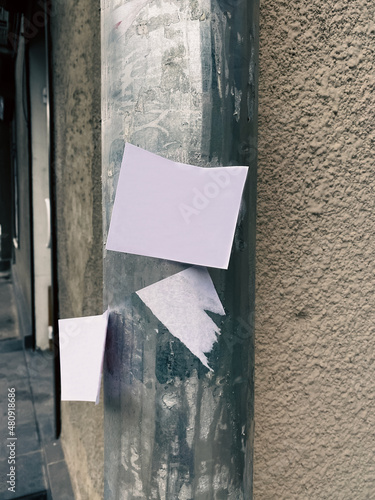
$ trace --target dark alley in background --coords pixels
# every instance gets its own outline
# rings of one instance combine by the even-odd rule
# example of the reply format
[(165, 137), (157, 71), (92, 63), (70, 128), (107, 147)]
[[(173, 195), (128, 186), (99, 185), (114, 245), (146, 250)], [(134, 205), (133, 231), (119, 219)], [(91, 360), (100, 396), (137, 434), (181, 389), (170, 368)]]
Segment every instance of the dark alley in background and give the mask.
[[(54, 333), (54, 320), (56, 311), (53, 262), (50, 255), (53, 242), (51, 218), (51, 204), (50, 119), (48, 83), (48, 17), (45, 2), (4, 2), (0, 3), (0, 173), (0, 353), (1, 449), (0, 470), (1, 474), (0, 499), (17, 498), (62, 500), (74, 498), (60, 440), (60, 393), (58, 371), (58, 354)], [(15, 388), (16, 420), (16, 493), (9, 490), (6, 478), (9, 468), (7, 457), (7, 389)]]

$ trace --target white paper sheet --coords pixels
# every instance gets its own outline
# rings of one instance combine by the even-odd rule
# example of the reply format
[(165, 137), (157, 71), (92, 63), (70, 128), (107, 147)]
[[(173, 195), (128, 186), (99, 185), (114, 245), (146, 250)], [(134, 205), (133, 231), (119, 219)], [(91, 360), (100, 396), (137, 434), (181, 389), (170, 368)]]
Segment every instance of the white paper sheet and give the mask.
[(248, 167), (228, 167), (204, 168), (173, 162), (134, 146), (126, 143), (123, 157), (106, 247), (109, 250), (160, 258), (174, 261), (224, 269), (228, 267), (232, 244)]
[(109, 313), (108, 310), (102, 315), (77, 318), (63, 319), (58, 321), (59, 325), (60, 362), (61, 368), (61, 400), (74, 401), (90, 401), (99, 402), (100, 386), (103, 360)]
[(189, 350), (200, 359), (204, 366), (212, 370), (209, 366), (206, 354), (210, 352), (220, 333), (220, 329), (211, 318), (207, 315), (206, 310), (221, 315), (226, 315), (207, 269), (196, 267), (191, 267), (183, 271), (140, 290), (136, 292), (143, 302), (150, 308), (153, 313), (168, 329), (170, 333), (182, 341)]

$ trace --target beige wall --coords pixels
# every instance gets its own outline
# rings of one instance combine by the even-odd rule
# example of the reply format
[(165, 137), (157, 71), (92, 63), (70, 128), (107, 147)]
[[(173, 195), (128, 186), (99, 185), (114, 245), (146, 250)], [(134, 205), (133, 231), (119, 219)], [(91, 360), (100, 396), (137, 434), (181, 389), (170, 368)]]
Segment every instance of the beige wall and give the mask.
[[(101, 144), (100, 119), (100, 0), (56, 1), (51, 19), (53, 50), (53, 81), (56, 179), (57, 185), (57, 212), (59, 300), (60, 318), (98, 314), (103, 313), (102, 298), (102, 228), (101, 205)], [(103, 405), (96, 406), (92, 403), (74, 402), (62, 402), (62, 443), (77, 500), (100, 500), (103, 495)]]
[(263, 0), (261, 4), (259, 161), (257, 260), (255, 406), (255, 500), (316, 500), (329, 499), (362, 500), (374, 497), (375, 485), (374, 451), (375, 447), (375, 303), (374, 128), (375, 96), (374, 92), (375, 6), (373, 1), (299, 1)]

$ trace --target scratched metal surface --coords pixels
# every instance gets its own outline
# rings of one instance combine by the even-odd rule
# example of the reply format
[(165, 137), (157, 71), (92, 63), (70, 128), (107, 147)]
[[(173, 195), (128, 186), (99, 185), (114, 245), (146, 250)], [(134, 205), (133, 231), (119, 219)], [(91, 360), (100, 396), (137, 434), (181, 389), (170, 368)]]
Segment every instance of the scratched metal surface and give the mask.
[(139, 289), (184, 269), (183, 264), (104, 250), (104, 303), (111, 311), (104, 369), (105, 406), (105, 499), (158, 499), (163, 500), (252, 499), (253, 342), (256, 160), (257, 76), (257, 2), (240, 0), (156, 0), (131, 0), (127, 2), (102, 0), (102, 106), (104, 243), (107, 235), (125, 140), (173, 160), (207, 167), (221, 165), (249, 165), (250, 169), (228, 271), (209, 269), (227, 314), (225, 318), (214, 317), (222, 332), (209, 357), (213, 372), (209, 372), (189, 350), (160, 324), (134, 292)]

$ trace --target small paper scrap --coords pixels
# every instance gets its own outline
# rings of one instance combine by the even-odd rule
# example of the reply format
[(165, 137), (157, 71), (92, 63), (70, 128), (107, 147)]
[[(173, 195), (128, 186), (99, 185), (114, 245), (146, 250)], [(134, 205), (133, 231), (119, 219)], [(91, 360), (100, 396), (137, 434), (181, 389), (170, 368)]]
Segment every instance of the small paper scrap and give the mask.
[(244, 186), (248, 170), (246, 166), (205, 168), (173, 162), (130, 144), (126, 144), (123, 157), (106, 246), (108, 250), (153, 257), (197, 265), (227, 269), (228, 265)]
[(108, 322), (109, 311), (107, 310), (103, 315), (65, 319), (59, 320), (59, 334), (61, 377), (61, 401), (91, 401), (99, 403), (100, 387), (104, 352)]
[(217, 339), (217, 334), (220, 334), (220, 329), (211, 318), (207, 315), (206, 310), (221, 315), (226, 315), (207, 269), (196, 267), (191, 267), (183, 271), (156, 283), (146, 287), (136, 292), (141, 299), (151, 310), (154, 315), (162, 322), (172, 335), (176, 337), (210, 370), (207, 357), (205, 353), (209, 353)]

